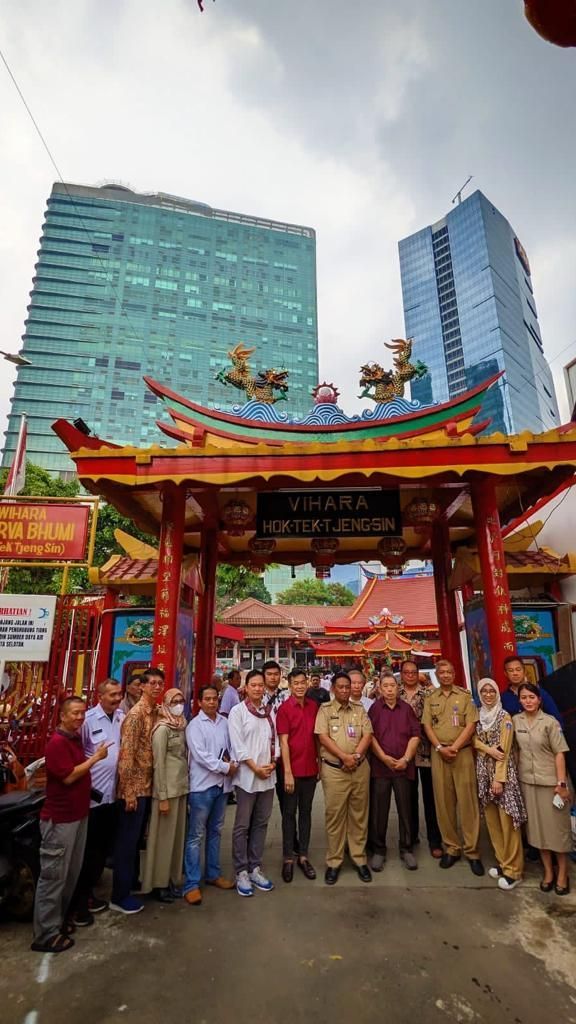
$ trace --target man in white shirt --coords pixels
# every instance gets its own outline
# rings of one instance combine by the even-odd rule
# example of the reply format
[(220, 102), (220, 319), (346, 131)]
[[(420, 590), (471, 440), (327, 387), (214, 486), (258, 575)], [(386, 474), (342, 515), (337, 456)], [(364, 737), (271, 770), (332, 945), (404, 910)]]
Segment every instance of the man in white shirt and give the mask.
[(117, 824), (116, 781), (121, 729), (125, 714), (121, 709), (122, 693), (121, 686), (116, 680), (109, 678), (101, 682), (97, 688), (99, 703), (87, 711), (81, 731), (82, 746), (87, 757), (91, 757), (102, 743), (110, 744), (107, 757), (93, 765), (91, 772), (92, 796), (83, 864), (71, 905), (73, 920), (78, 927), (87, 926), (93, 923), (93, 914), (108, 909), (108, 903), (94, 896), (93, 889), (100, 880), (107, 859), (113, 848)]
[(271, 891), (275, 885), (262, 873), (262, 861), (268, 822), (271, 815), (276, 777), (276, 762), (279, 756), (279, 748), (273, 715), (270, 706), (263, 703), (265, 685), (263, 673), (253, 669), (246, 677), (246, 699), (231, 710), (228, 721), (233, 759), (239, 764), (236, 780), (237, 809), (233, 831), (233, 858), (236, 875), (236, 888), (239, 895), (249, 897), (253, 895), (253, 885), (263, 891)]
[(202, 901), (200, 883), (202, 876), (201, 853), (205, 838), (206, 859), (204, 872), (206, 883), (222, 890), (234, 889), (234, 883), (223, 877), (220, 865), (220, 844), (228, 793), (238, 765), (230, 759), (230, 745), (228, 725), (225, 717), (218, 713), (218, 689), (210, 684), (201, 689), (199, 696), (200, 712), (186, 727), (186, 739), (189, 755), (190, 779), (189, 806), (189, 823), (184, 855), (184, 869), (185, 877), (183, 892), (186, 902), (191, 905), (199, 905)]
[(362, 671), (354, 669), (349, 671), (349, 675), (351, 684), (351, 692), (350, 701), (354, 704), (362, 705), (367, 713), (375, 700), (363, 695), (366, 684), (366, 677)]

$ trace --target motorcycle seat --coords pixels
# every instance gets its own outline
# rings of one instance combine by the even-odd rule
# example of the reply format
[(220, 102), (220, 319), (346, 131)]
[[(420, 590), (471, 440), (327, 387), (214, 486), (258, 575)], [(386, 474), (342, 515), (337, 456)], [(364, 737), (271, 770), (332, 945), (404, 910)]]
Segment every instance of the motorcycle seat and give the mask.
[(0, 794), (0, 821), (15, 811), (39, 810), (45, 798), (45, 794), (43, 790), (16, 791)]

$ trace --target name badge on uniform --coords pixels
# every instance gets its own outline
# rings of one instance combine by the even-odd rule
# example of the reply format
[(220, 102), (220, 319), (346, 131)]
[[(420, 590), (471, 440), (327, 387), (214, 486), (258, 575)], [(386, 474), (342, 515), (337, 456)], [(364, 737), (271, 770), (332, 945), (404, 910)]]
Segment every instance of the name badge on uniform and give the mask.
[(458, 705), (454, 705), (453, 708), (452, 723), (453, 727), (459, 727), (460, 723), (459, 714), (459, 710)]
[(351, 739), (355, 739), (357, 731), (355, 725), (349, 723), (346, 727), (346, 731), (347, 737)]

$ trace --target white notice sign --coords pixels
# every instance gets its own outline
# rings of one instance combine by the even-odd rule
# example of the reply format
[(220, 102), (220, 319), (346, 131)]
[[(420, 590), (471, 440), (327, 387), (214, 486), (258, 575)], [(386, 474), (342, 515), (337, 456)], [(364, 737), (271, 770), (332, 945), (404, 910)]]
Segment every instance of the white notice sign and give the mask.
[(12, 595), (0, 594), (0, 661), (24, 661), (45, 662), (49, 661), (50, 649), (56, 607), (56, 597), (52, 595)]

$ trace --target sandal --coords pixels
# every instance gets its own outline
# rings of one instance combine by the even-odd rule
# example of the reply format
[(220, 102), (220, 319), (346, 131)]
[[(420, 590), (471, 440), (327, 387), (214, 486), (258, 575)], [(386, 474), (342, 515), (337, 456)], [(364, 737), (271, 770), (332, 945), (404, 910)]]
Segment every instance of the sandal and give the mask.
[(64, 934), (60, 933), (52, 938), (43, 942), (33, 942), (30, 948), (34, 951), (46, 953), (52, 953), (56, 954), (67, 950), (74, 946), (74, 940)]

